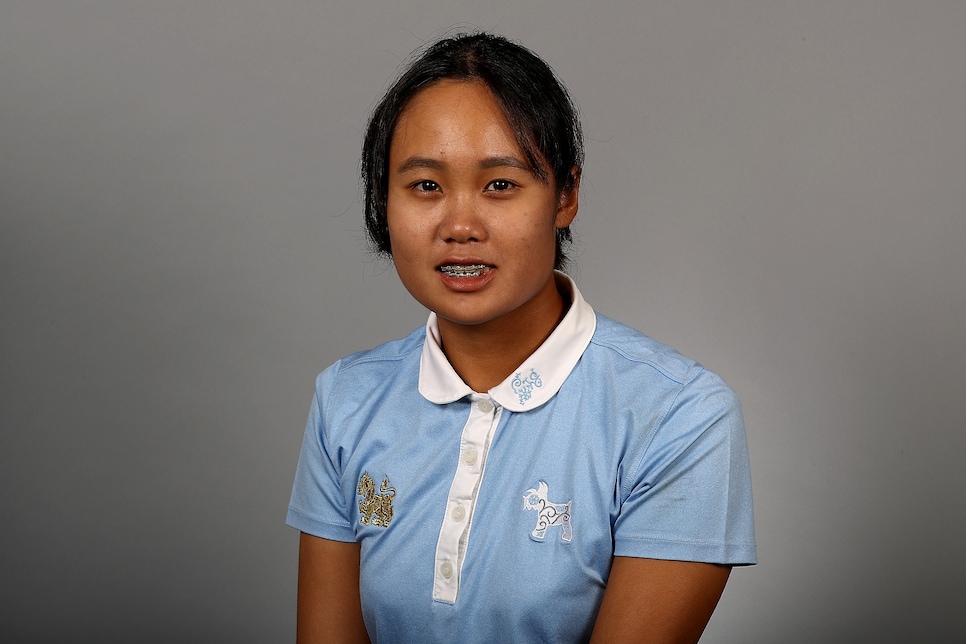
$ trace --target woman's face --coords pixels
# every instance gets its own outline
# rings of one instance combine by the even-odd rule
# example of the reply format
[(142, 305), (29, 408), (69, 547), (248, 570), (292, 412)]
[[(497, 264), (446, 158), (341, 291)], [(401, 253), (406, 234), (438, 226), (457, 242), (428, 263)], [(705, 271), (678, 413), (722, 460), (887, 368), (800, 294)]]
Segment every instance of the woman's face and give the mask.
[(417, 93), (398, 120), (390, 146), (387, 215), (393, 260), (403, 284), (420, 303), (437, 313), (441, 320), (463, 325), (477, 325), (497, 321), (526, 324), (541, 324), (541, 315), (559, 315), (559, 298), (553, 280), (557, 228), (569, 226), (577, 211), (577, 189), (558, 198), (553, 186), (540, 181), (533, 173), (503, 113), (486, 86), (476, 82), (440, 81)]

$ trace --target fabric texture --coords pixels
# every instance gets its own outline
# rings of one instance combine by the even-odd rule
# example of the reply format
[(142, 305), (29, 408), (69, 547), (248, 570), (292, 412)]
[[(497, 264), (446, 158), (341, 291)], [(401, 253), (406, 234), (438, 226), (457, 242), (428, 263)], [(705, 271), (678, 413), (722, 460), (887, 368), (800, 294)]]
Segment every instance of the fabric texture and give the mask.
[(361, 586), (364, 620), (374, 642), (586, 641), (590, 635), (614, 555), (741, 565), (756, 563), (749, 462), (740, 405), (732, 390), (715, 374), (637, 331), (593, 312), (570, 279), (560, 275), (572, 292), (571, 309), (549, 339), (503, 383), (486, 393), (472, 392), (454, 372), (440, 350), (434, 317), (407, 337), (340, 360), (318, 376), (286, 523), (304, 532), (328, 539), (361, 542)]

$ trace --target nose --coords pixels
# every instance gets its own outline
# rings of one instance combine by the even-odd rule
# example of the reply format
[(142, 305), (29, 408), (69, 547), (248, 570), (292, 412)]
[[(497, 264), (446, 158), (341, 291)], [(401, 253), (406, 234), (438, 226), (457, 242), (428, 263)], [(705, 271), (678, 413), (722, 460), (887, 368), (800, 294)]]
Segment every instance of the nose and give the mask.
[(475, 200), (466, 196), (455, 196), (446, 204), (442, 220), (440, 221), (438, 233), (441, 240), (449, 242), (464, 243), (476, 241), (483, 241), (487, 235), (485, 224)]

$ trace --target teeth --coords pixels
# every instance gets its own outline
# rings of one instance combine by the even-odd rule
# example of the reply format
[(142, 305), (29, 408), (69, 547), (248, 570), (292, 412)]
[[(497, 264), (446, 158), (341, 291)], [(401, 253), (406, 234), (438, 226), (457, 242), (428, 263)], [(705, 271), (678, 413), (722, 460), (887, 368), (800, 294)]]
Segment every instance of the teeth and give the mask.
[(452, 277), (478, 277), (488, 270), (487, 265), (478, 264), (476, 265), (448, 265), (440, 266), (439, 270), (446, 275)]

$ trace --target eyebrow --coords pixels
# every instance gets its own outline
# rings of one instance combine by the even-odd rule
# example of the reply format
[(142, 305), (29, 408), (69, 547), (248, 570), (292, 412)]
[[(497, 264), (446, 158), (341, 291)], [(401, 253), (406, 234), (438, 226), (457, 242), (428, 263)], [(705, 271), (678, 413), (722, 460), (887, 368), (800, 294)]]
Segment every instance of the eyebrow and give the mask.
[(434, 169), (439, 170), (443, 169), (444, 165), (442, 162), (434, 159), (423, 157), (410, 157), (398, 167), (397, 172), (401, 173), (416, 169)]
[[(514, 168), (528, 172), (533, 172), (529, 164), (513, 156), (497, 156), (484, 158), (479, 164), (479, 169), (491, 169), (503, 167), (507, 167)], [(397, 172), (402, 173), (417, 169), (426, 169), (443, 170), (446, 164), (436, 159), (425, 157), (410, 157), (398, 167)]]
[(533, 172), (529, 164), (513, 156), (499, 156), (497, 157), (489, 157), (481, 161), (480, 166), (481, 169), (489, 169), (503, 167), (509, 167), (519, 169), (528, 172)]

